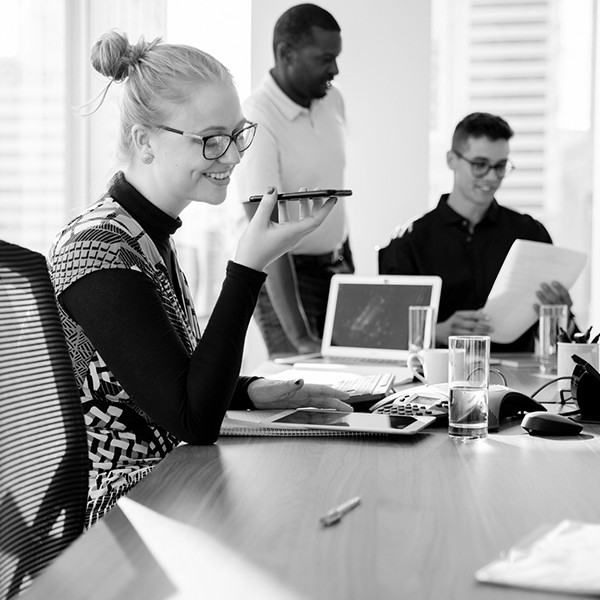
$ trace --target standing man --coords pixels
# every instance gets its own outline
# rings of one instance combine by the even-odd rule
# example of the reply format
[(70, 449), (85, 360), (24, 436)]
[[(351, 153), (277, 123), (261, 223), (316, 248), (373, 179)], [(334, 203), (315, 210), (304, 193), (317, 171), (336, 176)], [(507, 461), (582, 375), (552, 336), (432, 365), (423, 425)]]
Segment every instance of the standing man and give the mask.
[[(313, 4), (301, 4), (288, 9), (278, 20), (274, 28), (273, 45), (275, 65), (243, 104), (245, 117), (259, 125), (252, 149), (237, 168), (234, 176), (242, 201), (251, 195), (263, 193), (270, 184), (280, 192), (293, 192), (303, 188), (310, 189), (343, 188), (345, 161), (344, 139), (345, 109), (342, 95), (333, 80), (338, 73), (337, 59), (342, 49), (340, 26), (329, 12)], [(341, 199), (320, 229), (305, 237), (293, 250), (269, 266), (266, 286), (259, 297), (255, 317), (271, 358), (278, 355), (319, 352), (324, 323), (330, 280), (334, 273), (354, 273), (354, 268), (348, 241), (348, 231), (344, 203)], [(246, 214), (250, 220), (257, 208), (257, 204), (245, 204)], [(290, 212), (299, 210), (299, 202), (292, 202), (288, 207)]]
[[(541, 223), (529, 216), (499, 205), (493, 196), (513, 167), (509, 159), (509, 141), (514, 132), (503, 118), (487, 113), (472, 113), (456, 125), (446, 163), (455, 175), (451, 193), (442, 195), (436, 208), (406, 225), (393, 238), (388, 246), (379, 251), (379, 272), (383, 274), (440, 275), (443, 281), (436, 332), (437, 345), (446, 346), (448, 335), (487, 335), (492, 332), (486, 316), (482, 310), (506, 256), (515, 240), (520, 239), (548, 243), (552, 243), (549, 233)], [(542, 285), (537, 294), (540, 304), (572, 304), (569, 292), (557, 281)], [(534, 348), (536, 325), (511, 344), (492, 344), (493, 351), (532, 352)], [(572, 319), (569, 327), (576, 328)]]

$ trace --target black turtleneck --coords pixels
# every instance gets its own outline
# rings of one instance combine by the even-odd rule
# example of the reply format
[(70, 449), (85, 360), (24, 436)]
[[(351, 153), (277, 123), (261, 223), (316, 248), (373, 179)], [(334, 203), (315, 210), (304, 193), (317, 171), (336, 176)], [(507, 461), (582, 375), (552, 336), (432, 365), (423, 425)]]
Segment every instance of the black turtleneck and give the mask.
[[(111, 371), (135, 403), (152, 419), (180, 440), (195, 444), (212, 443), (217, 437), (225, 411), (230, 407), (236, 409), (253, 408), (246, 391), (252, 378), (239, 377), (239, 373), (246, 331), (266, 274), (229, 262), (223, 288), (198, 346), (190, 357), (171, 324), (159, 295), (151, 280), (141, 272), (127, 269), (104, 269), (88, 274), (69, 286), (58, 298), (62, 306), (81, 327)], [(127, 182), (122, 174), (118, 174), (111, 183), (108, 195), (122, 205), (150, 236), (164, 260), (173, 282), (173, 258), (168, 237), (181, 225), (180, 219), (174, 219), (152, 204)]]
[(119, 171), (111, 182), (107, 195), (117, 201), (137, 221), (152, 240), (157, 248), (167, 268), (172, 283), (177, 293), (178, 298), (182, 303), (182, 297), (177, 280), (174, 274), (174, 258), (170, 243), (170, 237), (182, 224), (181, 218), (172, 218), (150, 202), (134, 187), (126, 180), (123, 173)]

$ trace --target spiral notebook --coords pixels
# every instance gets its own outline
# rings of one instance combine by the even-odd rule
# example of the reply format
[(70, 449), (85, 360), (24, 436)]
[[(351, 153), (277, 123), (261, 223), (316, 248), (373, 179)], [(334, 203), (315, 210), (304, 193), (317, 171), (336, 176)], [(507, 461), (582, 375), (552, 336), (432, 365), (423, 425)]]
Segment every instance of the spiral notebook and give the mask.
[(425, 416), (402, 416), (367, 413), (346, 412), (308, 408), (282, 410), (228, 411), (221, 427), (221, 435), (264, 436), (316, 436), (397, 435), (411, 435), (420, 431), (436, 419)]
[(225, 436), (272, 436), (295, 437), (320, 436), (340, 436), (373, 435), (384, 435), (378, 434), (352, 431), (312, 429), (304, 428), (284, 428), (280, 426), (269, 424), (265, 424), (264, 420), (274, 417), (282, 412), (281, 410), (264, 410), (260, 411), (227, 411), (226, 415), (221, 426), (220, 435)]

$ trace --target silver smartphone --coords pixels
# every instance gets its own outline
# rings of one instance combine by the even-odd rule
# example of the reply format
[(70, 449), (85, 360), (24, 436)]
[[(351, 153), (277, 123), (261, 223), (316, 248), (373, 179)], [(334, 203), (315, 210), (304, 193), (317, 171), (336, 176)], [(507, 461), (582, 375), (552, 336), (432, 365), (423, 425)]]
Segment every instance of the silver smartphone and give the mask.
[[(277, 200), (295, 200), (317, 198), (326, 198), (334, 196), (338, 197), (343, 196), (348, 196), (352, 195), (352, 191), (347, 189), (322, 189), (324, 190), (303, 191), (284, 193), (278, 193)], [(260, 202), (264, 195), (254, 195), (249, 197), (248, 202)]]

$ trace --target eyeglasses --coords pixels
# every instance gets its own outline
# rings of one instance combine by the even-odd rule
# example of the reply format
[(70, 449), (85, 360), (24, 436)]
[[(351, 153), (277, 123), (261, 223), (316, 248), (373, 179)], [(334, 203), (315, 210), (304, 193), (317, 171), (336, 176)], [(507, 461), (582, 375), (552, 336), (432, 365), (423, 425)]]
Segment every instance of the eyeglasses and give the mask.
[(454, 154), (465, 161), (470, 164), (472, 173), (475, 178), (483, 178), (493, 169), (499, 179), (502, 179), (510, 174), (516, 167), (508, 160), (499, 163), (495, 165), (490, 165), (488, 162), (480, 160), (473, 161), (465, 157), (455, 150), (453, 150)]
[(248, 122), (246, 126), (232, 135), (224, 134), (201, 136), (165, 126), (159, 124), (158, 128), (190, 138), (203, 145), (203, 155), (206, 160), (215, 160), (225, 155), (229, 148), (232, 142), (235, 143), (238, 152), (243, 152), (248, 149), (254, 138), (258, 123)]

